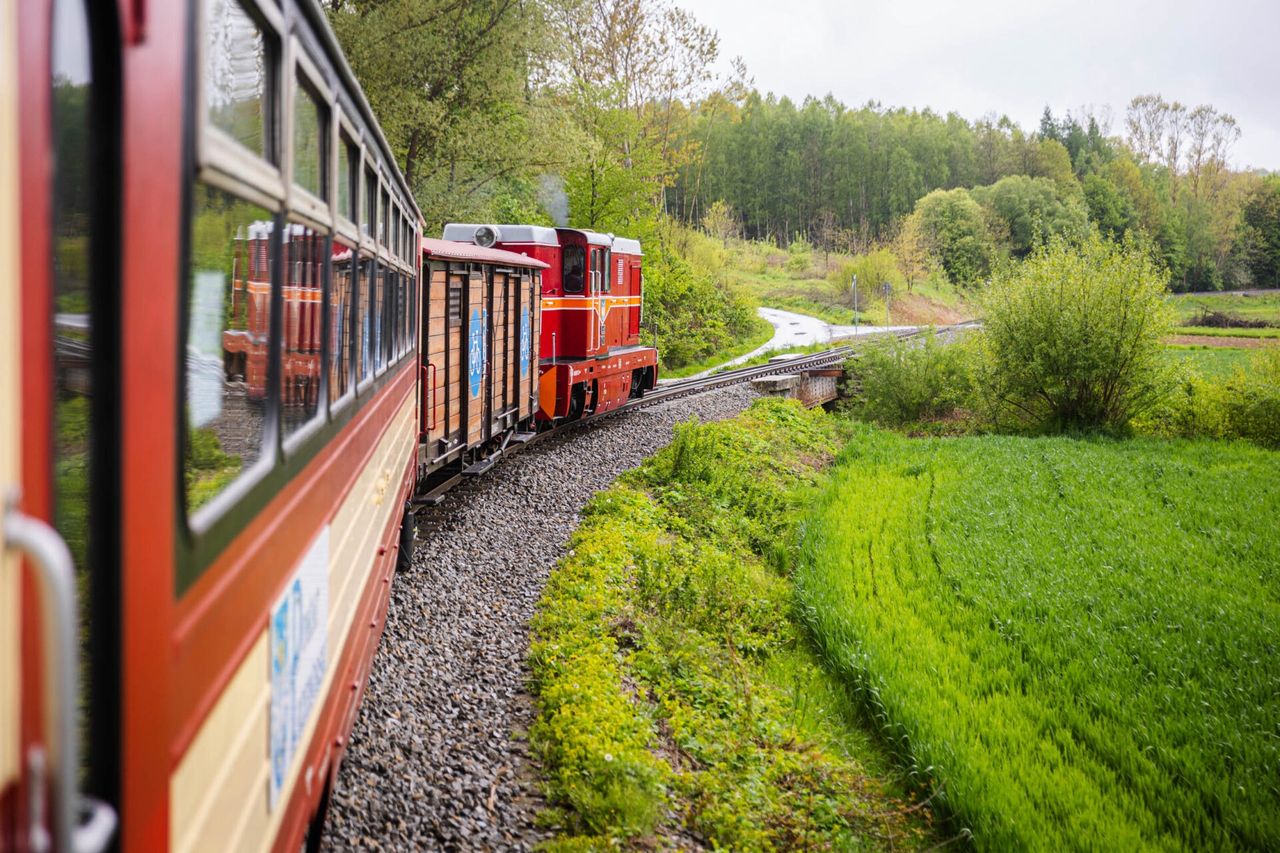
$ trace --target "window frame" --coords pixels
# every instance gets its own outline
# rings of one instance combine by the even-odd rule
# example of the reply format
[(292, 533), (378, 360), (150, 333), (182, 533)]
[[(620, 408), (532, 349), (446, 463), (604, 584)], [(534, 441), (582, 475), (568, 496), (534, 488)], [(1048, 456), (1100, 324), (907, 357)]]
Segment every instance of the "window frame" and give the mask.
[[(322, 294), (320, 311), (321, 317), (320, 383), (315, 411), (308, 420), (291, 434), (286, 434), (284, 422), (284, 405), (282, 400), (276, 399), (279, 410), (278, 423), (283, 455), (286, 460), (293, 458), (307, 441), (321, 430), (328, 419), (328, 376), (329, 354), (327, 345), (329, 296), (331, 289), (332, 255), (334, 236), (331, 229), (310, 220), (302, 211), (285, 211), (282, 215), (285, 229), (294, 224), (299, 224), (316, 232), (324, 238), (324, 255), (320, 269)], [(286, 319), (283, 315), (280, 319), (280, 331), (279, 340), (276, 344), (281, 362), (277, 377), (275, 393), (279, 394), (283, 386), (284, 330), (283, 324)], [(284, 240), (280, 239), (281, 270), (284, 265)], [(273, 280), (273, 286), (281, 291), (281, 307), (283, 311), (283, 279), (278, 286)]]
[(330, 419), (350, 406), (356, 395), (356, 390), (359, 379), (356, 372), (354, 355), (358, 341), (358, 335), (349, 335), (346, 359), (347, 384), (343, 393), (335, 400), (330, 399), (328, 378), (334, 350), (329, 320), (332, 303), (331, 299), (336, 280), (333, 270), (333, 251), (339, 244), (351, 252), (352, 269), (351, 273), (353, 285), (350, 302), (347, 308), (345, 329), (356, 330), (355, 324), (359, 294), (359, 250), (353, 241), (349, 241), (341, 235), (335, 234), (330, 239), (328, 287), (325, 303), (325, 339), (327, 347), (324, 364), (326, 373), (325, 390), (328, 411)]
[[(289, 209), (324, 223), (326, 230), (331, 230), (334, 213), (331, 198), (336, 195), (333, 180), (335, 150), (331, 150), (335, 111), (333, 91), (324, 84), (316, 66), (294, 35), (289, 39), (288, 78), (285, 86), (288, 145), (281, 145), (286, 160), (287, 194), (286, 202)], [(322, 124), (318, 136), (323, 149), (320, 153), (321, 191), (318, 195), (297, 183), (294, 156), (294, 124), (297, 112), (296, 94), (299, 88), (310, 92), (321, 112), (319, 117)]]
[[(332, 146), (331, 167), (333, 171), (334, 179), (331, 207), (336, 234), (347, 237), (353, 241), (359, 241), (358, 213), (360, 176), (363, 160), (363, 151), (357, 140), (358, 136), (341, 107), (335, 104), (333, 111)], [(347, 210), (342, 210), (339, 204), (339, 196), (336, 183), (339, 177), (338, 160), (340, 148), (346, 150), (348, 163), (347, 188), (349, 205)]]
[(195, 84), (195, 151), (200, 179), (216, 174), (252, 191), (265, 192), (281, 203), (286, 202), (286, 186), (283, 171), (283, 87), (289, 60), (285, 54), (289, 42), (282, 35), (285, 31), (284, 16), (278, 8), (253, 0), (226, 0), (236, 4), (255, 21), (263, 35), (267, 69), (264, 91), (269, 119), (264, 125), (264, 155), (251, 151), (209, 120), (203, 70), (208, 60), (208, 39), (204, 29), (213, 0), (201, 0), (197, 18), (198, 36), (195, 40), (194, 59), (196, 63)]
[[(185, 361), (180, 362), (178, 399), (179, 415), (178, 467), (182, 477), (178, 497), (181, 512), (191, 533), (197, 537), (204, 537), (234, 515), (234, 510), (276, 467), (281, 434), (279, 397), (276, 391), (280, 371), (281, 289), (278, 278), (281, 267), (281, 223), (285, 216), (282, 206), (260, 193), (243, 193), (241, 181), (226, 180), (216, 172), (205, 178), (197, 178), (191, 185), (202, 184), (267, 210), (272, 215), (272, 235), (268, 251), (273, 270), (271, 282), (271, 313), (268, 336), (268, 362), (260, 455), (220, 492), (192, 512), (188, 504), (185, 483), (185, 455), (191, 429), (186, 412), (188, 385)], [(189, 291), (192, 273), (190, 231), (195, 200), (193, 195), (185, 206), (183, 240), (181, 318), (178, 332), (183, 356), (190, 331), (191, 317)]]

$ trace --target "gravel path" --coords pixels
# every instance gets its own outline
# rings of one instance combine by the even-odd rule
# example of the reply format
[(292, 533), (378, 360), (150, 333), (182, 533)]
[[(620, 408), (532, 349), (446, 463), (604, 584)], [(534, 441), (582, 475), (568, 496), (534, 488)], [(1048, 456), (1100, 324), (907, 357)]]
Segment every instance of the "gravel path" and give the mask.
[(748, 405), (755, 394), (744, 384), (658, 405), (548, 440), (502, 462), (486, 476), (465, 483), (436, 508), (419, 517), (419, 541), (412, 571), (396, 576), (385, 630), (374, 664), (370, 682), (332, 798), (324, 842), (326, 849), (364, 848), (452, 850), (528, 850), (545, 836), (532, 822), (541, 801), (536, 774), (523, 735), (534, 718), (524, 661), (529, 641), (527, 625), (547, 577), (579, 519), (579, 509), (597, 491), (670, 441), (673, 425), (694, 415), (706, 421), (734, 416)]

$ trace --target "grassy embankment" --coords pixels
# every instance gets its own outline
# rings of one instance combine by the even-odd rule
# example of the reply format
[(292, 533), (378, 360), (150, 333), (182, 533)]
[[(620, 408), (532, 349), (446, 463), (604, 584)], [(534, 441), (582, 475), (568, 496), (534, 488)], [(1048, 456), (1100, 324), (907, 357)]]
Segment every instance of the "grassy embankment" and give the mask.
[(773, 337), (774, 327), (766, 320), (758, 316), (753, 319), (753, 334), (739, 340), (735, 345), (718, 351), (710, 356), (676, 368), (660, 370), (660, 378), (665, 379), (684, 378), (718, 366), (728, 361), (750, 352), (765, 344)]
[(814, 482), (841, 442), (841, 421), (787, 402), (769, 399), (732, 422), (680, 428), (672, 445), (590, 502), (565, 558), (552, 573), (535, 619), (531, 662), (540, 712), (530, 738), (542, 760), (553, 808), (544, 817), (558, 829), (552, 849), (691, 847), (695, 843), (736, 850), (911, 848), (931, 840), (927, 810), (906, 805), (901, 789), (887, 779), (889, 762), (860, 725), (846, 690), (819, 665), (796, 618), (792, 586), (785, 571), (793, 552), (794, 523)]
[(807, 521), (796, 586), (828, 665), (858, 691), (917, 780), (937, 787), (937, 803), (972, 832), (979, 849), (1275, 849), (1280, 843), (1280, 542), (1274, 531), (1280, 512), (1280, 455), (1241, 443), (1004, 438), (912, 439), (866, 427), (847, 447)]
[[(730, 260), (727, 277), (742, 286), (765, 306), (814, 316), (833, 324), (852, 325), (855, 320), (848, 272), (855, 258), (843, 253), (823, 253), (797, 241), (786, 251), (767, 243), (731, 240), (727, 249)], [(870, 325), (943, 325), (970, 318), (972, 312), (961, 290), (931, 279), (917, 280), (909, 289), (897, 282), (888, 304), (876, 289), (864, 285), (859, 293), (860, 312), (858, 322)]]

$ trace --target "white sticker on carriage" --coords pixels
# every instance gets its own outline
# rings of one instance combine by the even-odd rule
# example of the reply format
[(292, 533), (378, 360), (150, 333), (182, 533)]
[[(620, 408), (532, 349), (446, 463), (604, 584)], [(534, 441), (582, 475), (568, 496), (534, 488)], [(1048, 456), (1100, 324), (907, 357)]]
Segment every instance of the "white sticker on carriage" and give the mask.
[(328, 580), (329, 574), (330, 528), (325, 526), (302, 559), (271, 614), (269, 629), (271, 692), (270, 721), (270, 807), (274, 808), (301, 742), (302, 736), (319, 696), (326, 669), (329, 598)]

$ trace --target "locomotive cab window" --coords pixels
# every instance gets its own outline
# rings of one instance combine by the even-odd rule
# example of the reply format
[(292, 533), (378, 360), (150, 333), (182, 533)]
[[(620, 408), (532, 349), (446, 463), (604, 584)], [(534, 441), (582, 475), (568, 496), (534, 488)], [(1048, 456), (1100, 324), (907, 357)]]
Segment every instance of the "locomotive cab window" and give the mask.
[(190, 224), (190, 251), (186, 298), (186, 324), (184, 370), (184, 480), (187, 511), (193, 513), (208, 504), (261, 461), (269, 465), (272, 427), (267, 403), (275, 225), (275, 215), (259, 205), (202, 183), (194, 187)]
[(274, 41), (247, 8), (235, 0), (208, 0), (204, 81), (207, 116), (210, 123), (248, 150), (275, 162), (272, 134), (273, 99), (276, 49)]
[(586, 279), (586, 252), (581, 246), (564, 246), (563, 253), (563, 288), (566, 293), (583, 293)]

